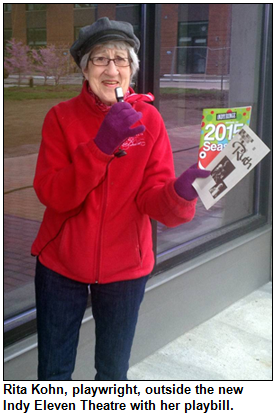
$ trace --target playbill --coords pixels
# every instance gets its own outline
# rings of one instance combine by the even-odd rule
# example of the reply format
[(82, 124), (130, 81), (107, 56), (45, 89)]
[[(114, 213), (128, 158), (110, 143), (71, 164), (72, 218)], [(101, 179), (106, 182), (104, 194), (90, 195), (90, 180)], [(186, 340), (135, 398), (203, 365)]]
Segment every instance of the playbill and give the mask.
[(215, 108), (203, 109), (202, 118), (200, 142), (198, 157), (198, 167), (205, 170), (211, 162), (232, 139), (234, 135), (240, 131), (245, 124), (249, 126), (250, 122), (252, 106), (246, 106), (244, 107), (222, 108)]
[(194, 181), (193, 185), (207, 210), (210, 208), (230, 190), (245, 176), (268, 154), (270, 150), (262, 141), (248, 126), (244, 125), (242, 129), (233, 137), (231, 141), (206, 168), (211, 171), (211, 175), (206, 179), (199, 178)]

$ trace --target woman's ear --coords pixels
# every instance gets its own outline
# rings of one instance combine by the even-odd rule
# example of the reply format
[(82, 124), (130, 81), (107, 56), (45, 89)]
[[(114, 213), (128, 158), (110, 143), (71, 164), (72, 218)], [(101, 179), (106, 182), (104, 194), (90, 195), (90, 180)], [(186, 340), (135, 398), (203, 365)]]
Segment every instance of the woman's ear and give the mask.
[(82, 71), (83, 75), (87, 81), (88, 79), (88, 69), (87, 68), (83, 70)]

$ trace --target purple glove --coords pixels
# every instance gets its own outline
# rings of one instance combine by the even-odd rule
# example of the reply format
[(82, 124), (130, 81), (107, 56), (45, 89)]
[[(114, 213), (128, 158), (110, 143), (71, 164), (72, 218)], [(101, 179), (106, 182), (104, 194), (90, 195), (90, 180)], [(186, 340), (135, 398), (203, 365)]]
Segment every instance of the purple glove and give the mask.
[(113, 154), (116, 149), (129, 137), (132, 137), (140, 133), (144, 132), (146, 126), (140, 125), (134, 128), (130, 128), (132, 125), (142, 118), (142, 113), (134, 110), (130, 104), (126, 102), (118, 102), (112, 106), (110, 110), (103, 121), (96, 137), (94, 141), (101, 151), (109, 155)]
[(211, 173), (210, 171), (199, 169), (197, 168), (197, 164), (194, 164), (183, 173), (176, 181), (174, 185), (176, 191), (179, 196), (189, 201), (195, 199), (198, 195), (192, 184), (196, 178), (207, 178)]

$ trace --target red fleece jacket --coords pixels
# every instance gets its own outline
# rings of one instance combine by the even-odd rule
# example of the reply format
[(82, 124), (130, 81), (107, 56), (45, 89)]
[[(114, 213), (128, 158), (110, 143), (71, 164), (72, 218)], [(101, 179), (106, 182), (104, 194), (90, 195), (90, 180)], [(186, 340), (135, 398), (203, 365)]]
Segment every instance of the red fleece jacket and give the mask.
[(106, 283), (137, 278), (148, 274), (152, 271), (154, 263), (150, 218), (156, 219), (169, 227), (173, 227), (190, 220), (194, 217), (196, 201), (187, 201), (177, 195), (174, 188), (175, 178), (171, 148), (163, 121), (159, 113), (153, 106), (142, 101), (131, 103), (136, 110), (142, 112), (143, 116), (139, 122), (147, 127), (143, 134), (128, 139), (121, 147), (128, 152), (126, 157), (118, 158), (102, 153), (94, 143), (94, 139), (106, 113), (101, 110), (87, 90), (87, 83), (84, 84), (81, 94), (73, 99), (59, 104), (52, 108), (46, 116), (42, 132), (42, 140), (37, 163), (34, 185), (38, 198), (46, 207), (45, 213), (40, 229), (32, 247), (32, 253), (47, 267), (69, 278), (87, 283)]

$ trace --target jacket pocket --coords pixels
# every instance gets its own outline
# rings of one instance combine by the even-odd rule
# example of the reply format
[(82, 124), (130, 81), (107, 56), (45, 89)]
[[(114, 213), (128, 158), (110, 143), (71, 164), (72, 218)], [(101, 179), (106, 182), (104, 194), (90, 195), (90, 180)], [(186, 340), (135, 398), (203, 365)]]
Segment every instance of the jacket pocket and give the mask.
[(105, 275), (117, 274), (129, 271), (134, 270), (142, 266), (142, 251), (140, 245), (138, 228), (138, 224), (133, 222), (124, 227), (124, 232), (115, 239), (112, 238), (108, 243), (104, 251), (104, 258), (102, 259), (104, 263)]
[(140, 238), (139, 228), (137, 223), (135, 222), (136, 233), (137, 237), (137, 248), (139, 255), (140, 263), (142, 267), (142, 263), (143, 257), (142, 248)]

